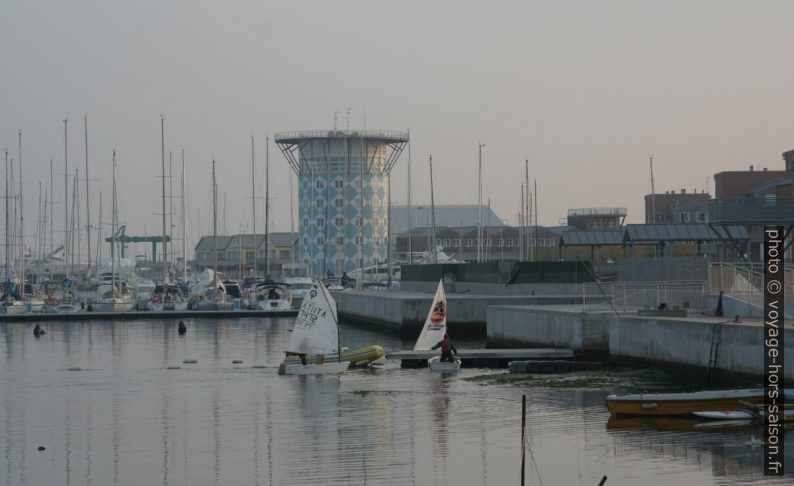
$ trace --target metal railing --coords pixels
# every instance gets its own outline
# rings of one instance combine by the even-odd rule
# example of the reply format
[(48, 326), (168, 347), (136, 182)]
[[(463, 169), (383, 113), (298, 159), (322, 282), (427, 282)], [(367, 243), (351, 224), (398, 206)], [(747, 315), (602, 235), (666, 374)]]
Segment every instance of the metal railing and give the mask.
[[(649, 281), (645, 282), (588, 283), (582, 285), (584, 310), (614, 310), (618, 312), (629, 312), (644, 309), (658, 309), (662, 303), (668, 309), (687, 309), (691, 311), (705, 311), (707, 303), (706, 281)], [(604, 303), (605, 297), (612, 303)]]
[[(739, 300), (758, 306), (763, 306), (764, 275), (762, 263), (738, 263), (714, 262), (709, 265), (708, 293), (715, 294), (723, 292)], [(794, 265), (784, 265), (784, 280), (783, 295), (787, 298), (794, 298)]]
[(378, 139), (408, 141), (409, 137), (409, 132), (405, 131), (379, 130), (307, 130), (305, 131), (288, 131), (276, 133), (274, 137), (277, 143), (283, 140), (306, 139), (329, 138), (342, 138), (349, 137), (356, 138), (361, 137), (365, 138)]

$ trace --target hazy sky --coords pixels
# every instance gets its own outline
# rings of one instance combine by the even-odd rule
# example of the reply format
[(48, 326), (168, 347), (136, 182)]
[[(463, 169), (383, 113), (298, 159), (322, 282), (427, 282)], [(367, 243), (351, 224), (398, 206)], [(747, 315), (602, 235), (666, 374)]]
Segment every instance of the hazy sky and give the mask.
[[(648, 154), (655, 154), (656, 191), (713, 188), (711, 177), (717, 171), (744, 169), (748, 165), (782, 168), (781, 152), (794, 148), (794, 44), (791, 26), (793, 1), (527, 1), (505, 2), (440, 1), (164, 1), (4, 0), (0, 17), (0, 143), (17, 159), (17, 129), (22, 129), (26, 208), (36, 211), (39, 180), (48, 184), (50, 156), (55, 159), (56, 173), (63, 173), (63, 118), (69, 118), (69, 165), (84, 170), (82, 115), (88, 114), (93, 220), (97, 218), (99, 190), (109, 204), (111, 149), (118, 151), (120, 220), (129, 226), (128, 234), (160, 232), (160, 113), (166, 116), (166, 150), (173, 149), (177, 174), (180, 148), (186, 149), (190, 233), (211, 231), (210, 159), (216, 157), (221, 200), (226, 192), (228, 232), (250, 225), (250, 135), (257, 137), (258, 187), (264, 188), (264, 138), (278, 131), (332, 128), (334, 111), (340, 111), (338, 127), (346, 127), (346, 108), (351, 107), (350, 128), (411, 129), (414, 202), (428, 202), (427, 157), (433, 153), (437, 203), (476, 203), (477, 143), (484, 142), (484, 189), (497, 213), (515, 223), (525, 158), (538, 181), (540, 224), (556, 225), (570, 207), (627, 206), (629, 222), (643, 222), (643, 195), (649, 191)], [(274, 144), (270, 146), (273, 229), (289, 229), (288, 166)], [(406, 202), (406, 151), (394, 170), (393, 200)], [(56, 180), (56, 199), (63, 201), (63, 178)], [(102, 218), (109, 221), (110, 205), (105, 204)], [(56, 226), (63, 219), (56, 207)]]

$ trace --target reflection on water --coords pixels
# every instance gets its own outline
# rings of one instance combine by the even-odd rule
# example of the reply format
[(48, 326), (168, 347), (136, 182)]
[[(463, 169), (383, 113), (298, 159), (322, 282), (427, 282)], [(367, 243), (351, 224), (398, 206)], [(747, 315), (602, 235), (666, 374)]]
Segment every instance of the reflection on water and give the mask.
[[(240, 485), (244, 484), (516, 484), (520, 477), (520, 396), (527, 392), (529, 440), (537, 468), (527, 467), (531, 485), (540, 476), (545, 484), (596, 484), (603, 475), (609, 476), (608, 484), (637, 484), (647, 479), (656, 484), (768, 484), (761, 476), (761, 448), (753, 440), (761, 432), (747, 424), (709, 426), (690, 420), (610, 420), (604, 406), (605, 392), (521, 389), (504, 386), (484, 386), (461, 378), (495, 371), (466, 369), (455, 375), (434, 374), (425, 369), (409, 370), (391, 365), (381, 369), (357, 370), (338, 376), (277, 376), (276, 369), (290, 336), (291, 319), (244, 319), (215, 321), (187, 320), (188, 335), (178, 337), (175, 324), (158, 321), (51, 323), (46, 337), (34, 339), (31, 325), (0, 324), (0, 399), (1, 483), (11, 485), (72, 484)], [(393, 349), (409, 349), (413, 341), (345, 325), (340, 340), (350, 348), (380, 343)], [(461, 347), (483, 344), (456, 340)], [(198, 360), (197, 364), (182, 364), (187, 357)], [(243, 359), (244, 365), (232, 365), (234, 359)]]

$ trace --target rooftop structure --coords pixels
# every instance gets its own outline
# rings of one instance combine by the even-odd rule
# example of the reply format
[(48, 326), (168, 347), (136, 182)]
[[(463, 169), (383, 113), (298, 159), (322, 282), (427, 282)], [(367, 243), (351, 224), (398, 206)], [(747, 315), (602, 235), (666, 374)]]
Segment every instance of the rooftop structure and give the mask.
[(388, 223), (388, 174), (399, 158), (409, 138), (408, 132), (364, 130), (283, 132), (276, 134), (275, 141), (298, 178), (299, 190), (299, 259), (308, 267), (310, 275), (323, 275), (329, 271), (336, 274), (367, 266), (375, 265), (387, 259), (388, 247), (387, 233)]
[[(440, 227), (444, 226), (451, 227), (466, 227), (478, 225), (479, 210), (477, 205), (435, 205), (434, 210), (435, 226)], [(409, 228), (408, 211), (408, 205), (392, 205), (390, 215), (392, 233), (407, 233)], [(411, 220), (411, 228), (431, 227), (431, 205), (413, 205), (410, 210)], [(482, 220), (483, 226), (497, 226), (504, 220), (488, 206), (482, 206)]]
[(617, 230), (621, 228), (627, 214), (626, 208), (615, 208), (596, 207), (590, 208), (568, 209), (567, 224), (583, 231)]

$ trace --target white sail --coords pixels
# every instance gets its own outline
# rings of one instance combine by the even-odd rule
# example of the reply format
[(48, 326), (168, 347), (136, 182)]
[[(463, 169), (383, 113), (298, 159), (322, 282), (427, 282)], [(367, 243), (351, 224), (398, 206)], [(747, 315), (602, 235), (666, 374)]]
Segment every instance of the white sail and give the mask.
[(328, 291), (318, 279), (305, 296), (297, 317), (292, 333), (288, 351), (292, 353), (304, 353), (312, 355), (325, 355), (338, 353), (338, 325), (336, 305), (334, 300)]
[(440, 341), (442, 340), (446, 331), (447, 319), (447, 301), (444, 290), (442, 278), (439, 284), (435, 295), (420, 335), (414, 347), (414, 351), (428, 351)]

